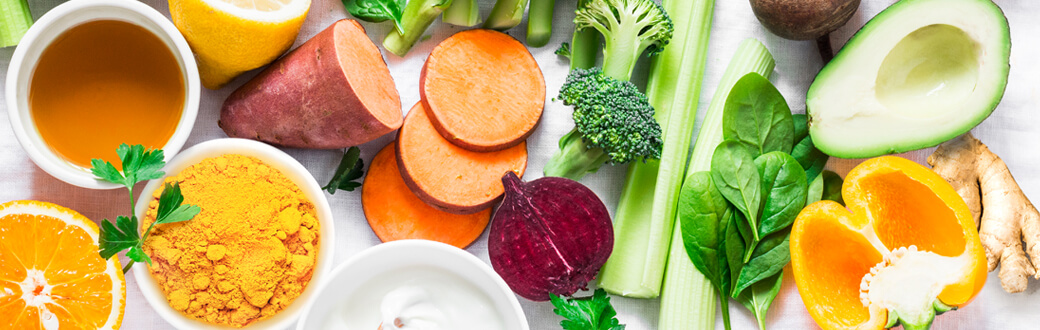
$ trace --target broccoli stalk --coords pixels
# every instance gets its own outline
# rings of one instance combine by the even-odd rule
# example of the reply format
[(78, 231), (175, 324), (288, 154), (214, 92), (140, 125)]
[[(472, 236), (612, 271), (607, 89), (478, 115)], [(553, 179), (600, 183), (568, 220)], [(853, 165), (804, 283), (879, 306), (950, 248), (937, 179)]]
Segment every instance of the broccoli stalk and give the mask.
[(524, 12), (528, 4), (528, 0), (498, 0), (495, 4), (491, 12), (483, 25), (484, 28), (500, 30), (505, 30), (519, 25), (523, 18)]
[(404, 56), (421, 37), (436, 18), (447, 8), (451, 6), (453, 0), (413, 0), (408, 2), (403, 12), (400, 25), (403, 29), (403, 33), (394, 28), (386, 37), (383, 42), (383, 46), (391, 52), (399, 56)]
[(451, 6), (449, 7), (443, 12), (442, 21), (446, 23), (458, 26), (467, 26), (465, 27), (475, 26), (480, 20), (480, 15), (479, 7), (475, 0), (454, 0)]
[[(621, 164), (636, 160), (659, 159), (662, 147), (661, 127), (653, 117), (654, 111), (648, 100), (629, 80), (638, 57), (643, 53), (653, 54), (659, 52), (671, 38), (673, 27), (669, 18), (662, 8), (651, 0), (587, 0), (577, 11), (575, 19), (576, 27), (574, 42), (571, 49), (572, 72), (561, 89), (560, 98), (565, 104), (574, 106), (574, 117), (576, 128), (561, 139), (560, 150), (549, 161), (544, 170), (545, 176), (558, 176), (578, 180), (586, 174), (596, 172), (604, 163)], [(589, 64), (589, 45), (598, 46), (598, 40), (589, 38), (586, 33), (596, 31), (603, 35), (605, 40), (603, 51), (604, 57), (603, 69), (583, 70), (582, 66)]]
[(651, 0), (591, 0), (578, 10), (575, 19), (576, 29), (593, 28), (604, 36), (604, 53), (603, 72), (607, 75), (620, 80), (629, 80), (638, 57), (645, 51), (650, 55), (660, 52), (670, 39), (673, 31), (673, 25), (667, 14), (661, 6)]
[(555, 0), (530, 0), (530, 7), (528, 13), (527, 40), (527, 44), (533, 47), (542, 47), (546, 45), (551, 37), (554, 12)]
[[(570, 70), (581, 69), (587, 69), (595, 67), (601, 42), (599, 32), (593, 29), (587, 28), (577, 28), (576, 26), (571, 43), (566, 47), (569, 47)], [(583, 8), (589, 0), (579, 0), (576, 8)]]

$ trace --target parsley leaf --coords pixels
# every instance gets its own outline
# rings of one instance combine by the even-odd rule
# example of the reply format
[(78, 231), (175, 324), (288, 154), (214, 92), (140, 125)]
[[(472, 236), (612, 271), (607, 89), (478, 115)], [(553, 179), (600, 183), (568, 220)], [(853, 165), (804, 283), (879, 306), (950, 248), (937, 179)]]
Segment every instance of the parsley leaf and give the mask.
[(138, 233), (138, 221), (136, 217), (118, 216), (114, 224), (107, 219), (103, 220), (101, 224), (99, 240), (100, 256), (105, 259), (108, 259), (119, 252), (136, 246), (140, 241), (140, 237)]
[(388, 20), (392, 20), (398, 32), (404, 34), (405, 32), (402, 23), (404, 1), (392, 0), (342, 0), (346, 9), (353, 16), (359, 19), (370, 22), (382, 22)]
[[(134, 216), (118, 216), (114, 223), (106, 219), (101, 222), (99, 241), (99, 254), (103, 259), (108, 259), (126, 249), (126, 255), (130, 260), (122, 271), (126, 273), (135, 262), (146, 262), (151, 266), (152, 260), (143, 250), (143, 243), (155, 225), (190, 220), (202, 210), (196, 205), (183, 205), (184, 198), (178, 183), (171, 184), (167, 183), (160, 196), (157, 211), (157, 218), (143, 233), (143, 237), (139, 232), (139, 220)], [(134, 205), (133, 188), (137, 182), (162, 178), (166, 174), (161, 170), (165, 164), (163, 151), (159, 149), (146, 149), (141, 145), (130, 146), (123, 144), (116, 149), (124, 170), (118, 170), (112, 163), (93, 158), (91, 172), (102, 180), (126, 186), (129, 191), (132, 214)]]
[(364, 173), (363, 169), (364, 165), (363, 161), (360, 157), (360, 149), (357, 147), (351, 147), (344, 155), (333, 177), (327, 185), (321, 188), (333, 195), (338, 190), (352, 191), (361, 186), (361, 183), (353, 181), (362, 177)]
[(163, 151), (160, 149), (151, 149), (147, 150), (141, 145), (128, 146), (127, 144), (123, 144), (118, 147), (117, 152), (122, 164), (123, 170), (119, 171), (111, 162), (107, 162), (100, 159), (92, 159), (91, 163), (92, 165), (91, 172), (102, 180), (123, 185), (132, 190), (133, 185), (141, 181), (151, 180), (160, 178), (165, 174), (161, 169), (165, 164)]
[(609, 298), (603, 289), (597, 289), (592, 296), (581, 298), (573, 298), (566, 300), (554, 294), (550, 294), (551, 303), (555, 307), (553, 312), (565, 318), (560, 324), (564, 330), (625, 330), (625, 325), (620, 324), (616, 317), (616, 312), (610, 303)]
[(193, 205), (183, 205), (183, 198), (179, 184), (174, 182), (174, 184), (166, 183), (163, 191), (160, 197), (157, 212), (157, 217), (156, 224), (162, 224), (180, 222), (190, 220), (196, 215), (202, 211), (200, 207)]

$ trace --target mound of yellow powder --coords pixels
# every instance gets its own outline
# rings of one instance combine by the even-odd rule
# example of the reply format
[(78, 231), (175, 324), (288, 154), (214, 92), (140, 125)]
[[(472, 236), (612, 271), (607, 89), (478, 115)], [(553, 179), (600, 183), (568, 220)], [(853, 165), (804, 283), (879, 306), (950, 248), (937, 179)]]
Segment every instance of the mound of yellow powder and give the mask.
[[(202, 210), (194, 219), (184, 222), (158, 225), (144, 243), (144, 250), (154, 260), (150, 270), (173, 308), (189, 316), (206, 322), (237, 327), (242, 327), (271, 316), (286, 308), (301, 294), (311, 278), (317, 254), (319, 226), (313, 204), (305, 198), (299, 187), (278, 171), (255, 158), (238, 155), (225, 155), (204, 160), (167, 179), (166, 183), (179, 182), (186, 203), (199, 206)], [(155, 218), (161, 189), (155, 192), (144, 222), (145, 229)]]

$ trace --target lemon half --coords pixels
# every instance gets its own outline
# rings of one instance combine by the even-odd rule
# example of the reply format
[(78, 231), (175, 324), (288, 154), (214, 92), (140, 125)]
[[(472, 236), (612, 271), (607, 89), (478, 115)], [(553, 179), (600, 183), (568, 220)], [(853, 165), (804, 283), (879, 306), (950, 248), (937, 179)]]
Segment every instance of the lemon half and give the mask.
[(304, 21), (310, 5), (310, 0), (170, 0), (169, 4), (172, 20), (188, 42), (197, 59), (202, 85), (210, 89), (219, 89), (231, 80), (246, 71), (258, 68), (275, 60), (292, 46)]

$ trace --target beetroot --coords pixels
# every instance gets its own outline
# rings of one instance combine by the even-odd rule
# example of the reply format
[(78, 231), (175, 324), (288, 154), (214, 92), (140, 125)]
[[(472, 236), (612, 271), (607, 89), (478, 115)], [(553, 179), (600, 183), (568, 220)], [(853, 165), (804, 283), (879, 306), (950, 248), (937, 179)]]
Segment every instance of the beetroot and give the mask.
[(602, 201), (587, 187), (570, 179), (555, 177), (547, 177), (524, 183), (512, 172), (507, 172), (502, 179), (506, 194), (494, 216), (489, 236), (488, 247), (492, 266), (516, 294), (530, 300), (539, 301), (549, 300), (549, 293), (560, 295), (570, 295), (586, 287), (606, 261), (612, 250), (614, 238), (610, 216)]

